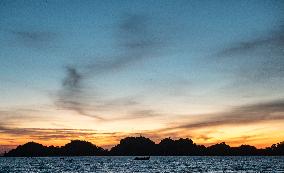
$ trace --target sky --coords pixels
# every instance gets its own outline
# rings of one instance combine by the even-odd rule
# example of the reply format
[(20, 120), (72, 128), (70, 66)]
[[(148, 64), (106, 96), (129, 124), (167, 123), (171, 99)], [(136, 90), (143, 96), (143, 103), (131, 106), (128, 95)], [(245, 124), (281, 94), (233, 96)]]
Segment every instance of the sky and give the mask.
[(34, 141), (49, 145), (62, 145), (73, 139), (88, 140), (100, 146), (108, 148), (116, 144), (124, 137), (142, 135), (150, 138), (156, 142), (166, 137), (177, 138), (188, 137), (198, 144), (209, 145), (224, 141), (233, 146), (248, 144), (262, 148), (284, 140), (284, 2), (280, 0), (236, 1), (193, 1), (147, 0), (143, 1), (117, 0), (96, 1), (54, 0), (0, 0), (0, 149), (10, 148), (29, 141)]

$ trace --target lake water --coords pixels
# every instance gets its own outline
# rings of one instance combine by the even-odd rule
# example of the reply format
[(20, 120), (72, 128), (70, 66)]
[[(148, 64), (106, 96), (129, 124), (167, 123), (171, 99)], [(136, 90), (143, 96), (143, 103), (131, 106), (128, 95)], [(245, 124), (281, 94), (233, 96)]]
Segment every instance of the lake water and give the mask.
[(11, 172), (49, 172), (53, 173), (60, 172), (98, 172), (115, 173), (150, 172), (172, 173), (173, 172), (284, 172), (284, 157), (220, 157), (216, 156), (210, 157), (176, 157), (152, 157), (147, 161), (138, 160), (136, 161), (132, 159), (135, 157), (67, 157), (63, 158), (57, 157), (29, 158), (0, 158), (0, 173)]

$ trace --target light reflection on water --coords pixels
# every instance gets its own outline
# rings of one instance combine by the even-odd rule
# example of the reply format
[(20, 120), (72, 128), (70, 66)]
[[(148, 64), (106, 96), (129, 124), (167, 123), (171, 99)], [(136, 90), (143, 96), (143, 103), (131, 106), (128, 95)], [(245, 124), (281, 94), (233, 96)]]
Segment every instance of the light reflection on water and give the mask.
[(284, 157), (219, 157), (217, 156), (211, 157), (151, 157), (149, 161), (133, 160), (134, 157), (93, 157), (53, 157), (31, 158), (0, 158), (0, 172), (53, 172), (51, 173), (60, 172), (101, 172), (116, 173), (121, 172), (121, 173), (144, 172), (160, 172), (164, 173), (181, 172), (284, 172)]

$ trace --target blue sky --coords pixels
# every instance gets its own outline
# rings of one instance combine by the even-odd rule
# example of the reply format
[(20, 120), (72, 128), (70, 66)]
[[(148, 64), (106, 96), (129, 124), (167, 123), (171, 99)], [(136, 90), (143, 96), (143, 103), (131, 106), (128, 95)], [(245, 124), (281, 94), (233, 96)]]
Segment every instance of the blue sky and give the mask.
[[(225, 111), (248, 104), (256, 104), (278, 100), (283, 101), (284, 93), (283, 70), (284, 62), (283, 57), (284, 5), (283, 1), (149, 1), (63, 1), (41, 0), (9, 1), (1, 0), (0, 5), (0, 100), (1, 110), (11, 112), (15, 115), (22, 114), (21, 122), (28, 121), (31, 114), (37, 113), (41, 118), (46, 110), (52, 111), (45, 126), (54, 128), (55, 121), (62, 124), (71, 114), (78, 117), (88, 117), (97, 120), (120, 120), (127, 124), (130, 119), (143, 119), (153, 116), (151, 130), (155, 124), (159, 127), (171, 122), (179, 122), (182, 118)], [(9, 116), (6, 121), (13, 121), (15, 117)], [(28, 126), (36, 128), (40, 125), (36, 123)], [(22, 109), (30, 110), (28, 114), (21, 112)], [(64, 123), (67, 127), (72, 128), (73, 124)], [(104, 123), (100, 122), (100, 128), (104, 130)], [(20, 123), (13, 126), (26, 127)], [(119, 131), (123, 131), (123, 127), (119, 127)], [(130, 125), (127, 129), (133, 129)]]

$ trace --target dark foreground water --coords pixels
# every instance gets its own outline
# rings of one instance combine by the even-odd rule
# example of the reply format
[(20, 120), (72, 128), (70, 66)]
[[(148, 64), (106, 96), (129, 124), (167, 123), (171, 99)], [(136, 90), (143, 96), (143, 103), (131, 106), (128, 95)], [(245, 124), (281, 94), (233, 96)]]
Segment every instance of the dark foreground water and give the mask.
[(133, 157), (64, 157), (66, 158), (56, 157), (30, 158), (0, 158), (0, 173), (11, 172), (48, 172), (53, 173), (60, 172), (102, 172), (115, 173), (122, 172), (120, 173), (145, 172), (160, 172), (164, 173), (181, 172), (238, 172), (284, 172), (284, 157), (217, 157), (153, 157), (148, 161), (137, 161), (133, 160)]

